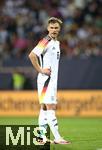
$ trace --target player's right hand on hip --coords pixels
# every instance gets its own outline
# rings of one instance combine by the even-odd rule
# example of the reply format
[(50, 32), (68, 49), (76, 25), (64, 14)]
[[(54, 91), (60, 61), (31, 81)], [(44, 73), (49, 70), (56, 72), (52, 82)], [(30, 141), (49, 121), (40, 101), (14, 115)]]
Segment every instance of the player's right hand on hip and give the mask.
[(52, 75), (51, 74), (51, 69), (49, 68), (44, 68), (46, 69), (42, 69), (42, 74), (44, 74), (48, 76)]

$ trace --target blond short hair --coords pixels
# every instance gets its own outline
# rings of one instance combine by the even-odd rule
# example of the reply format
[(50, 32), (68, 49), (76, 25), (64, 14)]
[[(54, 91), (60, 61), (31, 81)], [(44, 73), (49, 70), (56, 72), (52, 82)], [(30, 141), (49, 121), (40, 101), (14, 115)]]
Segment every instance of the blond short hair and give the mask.
[(62, 23), (61, 19), (54, 17), (52, 17), (48, 19), (48, 25), (51, 23), (59, 23), (60, 27), (61, 26), (63, 22)]

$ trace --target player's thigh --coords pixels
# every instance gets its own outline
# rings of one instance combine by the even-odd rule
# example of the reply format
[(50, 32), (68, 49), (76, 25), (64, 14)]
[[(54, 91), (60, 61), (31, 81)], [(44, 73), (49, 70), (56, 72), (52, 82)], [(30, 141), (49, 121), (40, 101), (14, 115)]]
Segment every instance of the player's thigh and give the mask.
[(56, 110), (57, 106), (56, 104), (46, 104), (47, 111), (48, 110)]
[(44, 102), (46, 104), (51, 104), (49, 105), (53, 104), (56, 104), (57, 102), (56, 90), (54, 86), (50, 84), (49, 85), (45, 95)]

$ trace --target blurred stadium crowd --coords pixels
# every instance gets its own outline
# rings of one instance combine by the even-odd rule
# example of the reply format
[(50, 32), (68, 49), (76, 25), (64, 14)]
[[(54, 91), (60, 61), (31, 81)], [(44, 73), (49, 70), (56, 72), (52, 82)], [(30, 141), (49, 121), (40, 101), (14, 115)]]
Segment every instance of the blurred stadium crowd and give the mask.
[(63, 29), (62, 29), (60, 38), (61, 42), (62, 56), (72, 57), (77, 56), (87, 57), (91, 56), (95, 56), (99, 55), (102, 56), (102, 51), (101, 49), (102, 45), (101, 41), (102, 33), (102, 19), (101, 17), (102, 13), (101, 4), (102, 0), (1, 0), (0, 3), (0, 59), (1, 65), (3, 60), (14, 57), (18, 58), (27, 57), (27, 55), (31, 49), (35, 46), (36, 42), (46, 34), (46, 23), (47, 19), (51, 16), (60, 17), (63, 21)]
[[(61, 55), (63, 59), (70, 58), (85, 58), (102, 57), (102, 44), (101, 40), (102, 36), (102, 7), (101, 9), (102, 4), (102, 0), (0, 0), (0, 79), (1, 77), (0, 85), (0, 89), (31, 89), (35, 87), (36, 83), (35, 84), (36, 78), (36, 73), (34, 69), (32, 69), (31, 64), (28, 58), (28, 54), (41, 38), (47, 34), (46, 27), (48, 17), (54, 16), (62, 19), (63, 25), (59, 39), (61, 42)], [(67, 74), (65, 78), (67, 80)], [(12, 82), (14, 84), (11, 86)], [(19, 69), (16, 67), (20, 67)]]

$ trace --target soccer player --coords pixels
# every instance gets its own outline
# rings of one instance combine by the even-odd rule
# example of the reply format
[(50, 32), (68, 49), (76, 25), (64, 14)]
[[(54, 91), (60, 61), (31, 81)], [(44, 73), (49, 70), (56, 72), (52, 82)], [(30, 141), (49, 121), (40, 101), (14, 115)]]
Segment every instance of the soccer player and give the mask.
[[(58, 124), (57, 119), (55, 113), (57, 102), (56, 93), (57, 95), (57, 87), (58, 71), (60, 55), (60, 44), (58, 40), (57, 39), (58, 36), (61, 28), (62, 22), (60, 19), (53, 17), (51, 17), (48, 21), (47, 29), (48, 31), (48, 35), (38, 42), (38, 43), (32, 51), (30, 52), (29, 57), (32, 63), (32, 64), (37, 71), (38, 73), (37, 83), (39, 100), (41, 107), (39, 115), (39, 126), (43, 126), (44, 127), (48, 124), (54, 136), (54, 143), (59, 144), (67, 144), (71, 143), (67, 141), (62, 138), (58, 130)], [(39, 57), (39, 62), (38, 60)], [(40, 60), (40, 65), (39, 63)]]

